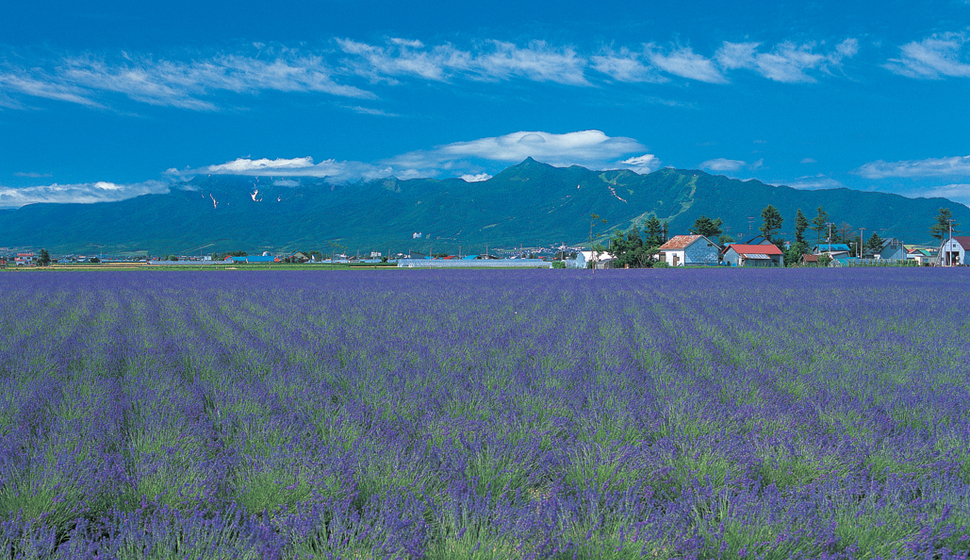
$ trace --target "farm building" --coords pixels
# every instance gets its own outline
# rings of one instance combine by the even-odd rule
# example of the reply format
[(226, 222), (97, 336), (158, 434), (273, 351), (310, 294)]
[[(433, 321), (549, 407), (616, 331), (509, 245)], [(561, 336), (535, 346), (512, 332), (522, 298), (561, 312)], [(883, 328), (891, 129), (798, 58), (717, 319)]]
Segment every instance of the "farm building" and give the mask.
[(813, 254), (832, 253), (844, 252), (848, 253), (850, 249), (848, 245), (843, 243), (835, 243), (827, 244), (826, 243), (815, 245), (812, 249)]
[(723, 255), (724, 262), (734, 266), (754, 266), (769, 267), (784, 266), (784, 259), (782, 251), (776, 245), (760, 245), (732, 244), (727, 247)]
[(827, 254), (834, 260), (841, 261), (850, 258), (850, 247), (846, 244), (836, 243), (834, 244), (820, 244), (813, 247), (812, 253), (816, 255)]
[(553, 263), (539, 259), (423, 259), (398, 259), (397, 268), (517, 268), (551, 268)]
[(14, 262), (16, 266), (33, 266), (37, 260), (37, 256), (33, 253), (17, 253)]
[(929, 266), (933, 264), (936, 254), (928, 249), (917, 247), (912, 247), (907, 250), (907, 259), (915, 261), (920, 266)]
[(937, 266), (959, 266), (967, 264), (966, 256), (968, 251), (970, 251), (970, 236), (954, 236), (944, 241), (937, 256), (936, 263)]
[(247, 263), (251, 264), (256, 263), (278, 263), (282, 261), (279, 257), (268, 255), (262, 255), (260, 256), (227, 256), (224, 262), (241, 263)]
[(596, 262), (596, 268), (603, 268), (607, 267), (609, 262), (613, 260), (614, 256), (610, 253), (603, 251), (596, 251), (594, 256), (594, 251), (578, 251), (575, 261), (575, 268), (588, 268), (591, 261)]
[(659, 247), (659, 259), (671, 266), (702, 265), (718, 265), (720, 249), (716, 243), (701, 235), (676, 235)]
[(887, 238), (889, 239), (884, 239), (880, 248), (873, 256), (881, 260), (905, 260), (907, 257), (907, 253), (902, 241), (895, 238)]

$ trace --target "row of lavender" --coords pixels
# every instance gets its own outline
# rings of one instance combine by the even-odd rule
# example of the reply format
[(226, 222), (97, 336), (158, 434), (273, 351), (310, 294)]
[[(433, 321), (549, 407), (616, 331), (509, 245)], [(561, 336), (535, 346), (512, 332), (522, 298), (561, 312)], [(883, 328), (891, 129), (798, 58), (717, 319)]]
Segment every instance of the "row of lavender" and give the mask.
[(909, 270), (466, 271), (90, 273), (0, 274), (0, 558), (528, 558), (965, 556), (970, 547), (970, 330), (965, 306), (970, 280), (959, 271)]

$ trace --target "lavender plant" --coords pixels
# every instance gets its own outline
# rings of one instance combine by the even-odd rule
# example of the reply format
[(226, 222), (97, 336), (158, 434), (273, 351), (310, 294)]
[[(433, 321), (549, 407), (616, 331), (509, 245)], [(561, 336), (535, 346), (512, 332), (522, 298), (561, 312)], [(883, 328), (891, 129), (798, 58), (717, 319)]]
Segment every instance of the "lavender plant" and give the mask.
[(970, 345), (964, 308), (970, 279), (956, 270), (854, 269), (846, 270), (631, 270), (592, 275), (577, 271), (144, 272), (0, 275), (0, 558), (915, 558), (964, 558), (970, 551)]

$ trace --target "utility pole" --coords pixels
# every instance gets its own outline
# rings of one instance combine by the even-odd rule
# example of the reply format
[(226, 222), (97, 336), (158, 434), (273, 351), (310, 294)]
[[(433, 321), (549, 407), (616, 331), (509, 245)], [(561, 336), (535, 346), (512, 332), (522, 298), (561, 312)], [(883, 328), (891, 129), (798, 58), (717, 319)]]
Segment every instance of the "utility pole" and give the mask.
[(590, 230), (589, 234), (590, 244), (590, 261), (593, 263), (592, 270), (595, 275), (596, 263), (596, 252), (594, 248), (593, 239), (593, 229), (594, 223), (598, 220), (605, 224), (607, 223), (607, 219), (601, 219), (599, 215), (592, 213), (590, 216)]
[(864, 230), (867, 228), (861, 227), (860, 230), (860, 241), (859, 250), (858, 254), (860, 259), (864, 256), (863, 252), (864, 242)]
[(953, 238), (952, 233), (954, 219), (948, 219), (948, 234), (949, 238), (947, 244), (949, 251), (947, 255), (948, 266), (953, 266), (952, 251), (952, 242)]

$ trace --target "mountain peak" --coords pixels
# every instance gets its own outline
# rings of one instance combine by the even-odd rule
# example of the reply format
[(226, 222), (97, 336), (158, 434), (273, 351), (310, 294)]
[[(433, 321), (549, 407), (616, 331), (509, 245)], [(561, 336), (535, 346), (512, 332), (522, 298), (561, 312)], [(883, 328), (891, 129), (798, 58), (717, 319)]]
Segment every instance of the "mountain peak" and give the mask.
[(512, 167), (519, 168), (535, 168), (539, 167), (544, 168), (551, 168), (554, 166), (536, 161), (532, 156), (529, 156), (519, 164)]

